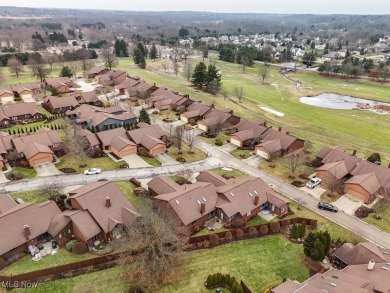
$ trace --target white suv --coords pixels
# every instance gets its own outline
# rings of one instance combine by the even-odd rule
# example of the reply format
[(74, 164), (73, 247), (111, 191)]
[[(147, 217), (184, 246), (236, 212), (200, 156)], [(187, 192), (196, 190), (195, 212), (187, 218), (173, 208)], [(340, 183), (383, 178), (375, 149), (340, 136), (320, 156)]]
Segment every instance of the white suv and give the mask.
[(321, 179), (316, 177), (314, 177), (306, 184), (306, 188), (307, 187), (311, 189), (313, 189), (313, 188), (321, 183)]

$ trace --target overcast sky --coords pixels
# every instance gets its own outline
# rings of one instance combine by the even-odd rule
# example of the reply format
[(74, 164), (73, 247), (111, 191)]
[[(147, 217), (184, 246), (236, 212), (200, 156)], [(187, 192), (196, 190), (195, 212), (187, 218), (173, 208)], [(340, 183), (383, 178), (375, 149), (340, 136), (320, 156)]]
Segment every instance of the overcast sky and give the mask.
[(137, 0), (139, 1), (131, 0), (67, 0), (63, 1), (43, 0), (1, 0), (0, 6), (20, 6), (58, 8), (86, 8), (99, 9), (122, 10), (149, 11), (180, 11), (184, 10), (199, 11), (226, 12), (247, 12), (270, 13), (305, 13), (328, 14), (332, 13), (345, 14), (390, 14), (390, 0), (373, 0), (369, 1), (357, 0), (272, 0), (268, 1), (262, 0)]

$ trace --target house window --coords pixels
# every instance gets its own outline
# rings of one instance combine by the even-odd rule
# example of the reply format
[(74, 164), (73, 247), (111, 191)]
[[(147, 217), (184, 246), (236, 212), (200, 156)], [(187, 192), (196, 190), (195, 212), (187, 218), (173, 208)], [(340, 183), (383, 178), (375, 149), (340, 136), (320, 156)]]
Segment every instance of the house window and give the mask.
[(37, 237), (38, 242), (39, 241), (42, 241), (50, 237), (49, 233), (46, 232)]
[(9, 124), (9, 121), (3, 121), (5, 122), (2, 124), (7, 125)]
[(12, 116), (11, 119), (12, 120), (17, 120), (17, 117), (16, 116)]
[(195, 225), (196, 224), (196, 220), (192, 222), (191, 225)]
[(25, 114), (24, 117), (25, 118), (27, 119), (31, 117), (31, 115), (29, 114)]
[(58, 143), (55, 143), (51, 146), (54, 148), (58, 147)]
[(93, 242), (94, 241), (98, 241), (99, 239), (99, 234), (98, 234), (92, 237)]

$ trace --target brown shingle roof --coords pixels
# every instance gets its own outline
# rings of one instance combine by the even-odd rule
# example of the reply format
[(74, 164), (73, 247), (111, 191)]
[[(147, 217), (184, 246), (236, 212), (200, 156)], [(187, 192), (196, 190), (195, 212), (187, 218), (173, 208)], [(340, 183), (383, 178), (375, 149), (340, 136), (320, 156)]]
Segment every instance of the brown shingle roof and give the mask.
[(317, 156), (319, 158), (323, 159), (334, 149), (339, 150), (337, 151), (345, 152), (345, 151), (344, 147), (340, 146), (336, 146), (332, 147), (325, 146), (325, 147), (321, 149)]
[(68, 86), (72, 84), (72, 80), (70, 78), (66, 77), (54, 77), (52, 78), (46, 78), (45, 81), (48, 85), (52, 87), (57, 88), (61, 86), (66, 85)]
[(381, 187), (388, 188), (390, 188), (390, 169), (378, 165), (367, 161), (361, 160), (353, 170), (351, 173), (353, 175), (361, 175), (373, 173), (376, 177), (381, 185)]
[(225, 185), (228, 183), (227, 179), (226, 179), (214, 172), (208, 171), (202, 171), (196, 178), (197, 181), (200, 182), (207, 182), (211, 183), (215, 186), (217, 187)]
[(159, 177), (154, 177), (147, 185), (159, 195), (163, 194), (170, 193), (177, 191), (182, 187), (170, 178), (166, 176), (161, 176)]
[[(61, 212), (57, 206), (53, 201), (46, 201), (38, 204), (30, 203), (20, 204), (8, 210), (7, 212), (0, 214), (0, 255), (1, 255), (31, 240), (48, 231), (49, 225), (53, 217)], [(24, 225), (29, 225), (30, 235), (27, 239), (24, 234)]]
[(85, 239), (86, 240), (87, 240), (98, 234), (102, 231), (98, 224), (92, 216), (88, 211), (74, 210), (71, 211), (65, 214), (66, 216), (70, 218), (73, 223), (78, 229)]
[(326, 171), (333, 175), (336, 179), (341, 179), (349, 173), (345, 163), (344, 161), (337, 161), (339, 162), (334, 162), (325, 164), (315, 170), (320, 171)]
[(94, 91), (91, 91), (87, 92), (83, 92), (80, 94), (81, 100), (81, 102), (88, 103), (94, 102), (98, 101), (98, 97)]
[(269, 128), (260, 136), (262, 142), (266, 142), (278, 140), (280, 141), (281, 149), (285, 150), (286, 149), (295, 141), (299, 139), (285, 132), (281, 131), (279, 131)]
[(136, 148), (136, 144), (128, 139), (123, 137), (117, 136), (116, 136), (112, 139), (111, 143), (111, 147), (119, 151), (123, 149), (128, 146), (134, 146), (134, 148)]
[(72, 96), (56, 97), (49, 96), (44, 99), (44, 101), (47, 105), (49, 102), (52, 106), (54, 110), (55, 109), (70, 107), (75, 107), (79, 106), (79, 104), (75, 96), (71, 95)]
[(118, 127), (120, 128), (117, 128), (100, 132), (99, 132), (96, 134), (98, 138), (101, 142), (102, 143), (103, 147), (109, 146), (114, 138), (115, 137), (129, 138), (127, 137), (126, 130), (122, 127)]
[(61, 143), (62, 141), (57, 131), (51, 130), (49, 131), (35, 133), (31, 133), (31, 134), (19, 137), (12, 138), (12, 142), (17, 152), (20, 153), (24, 152), (27, 147), (32, 143), (38, 143), (47, 147), (51, 146), (56, 143)]
[(371, 194), (375, 194), (381, 187), (381, 185), (378, 180), (375, 174), (371, 173), (367, 174), (354, 176), (345, 182), (345, 184), (357, 184), (364, 188), (367, 192)]
[(282, 146), (280, 139), (275, 140), (265, 141), (256, 146), (257, 149), (257, 147), (261, 147), (263, 148), (269, 153), (275, 153), (283, 149)]
[(19, 116), (28, 114), (33, 115), (37, 114), (41, 114), (35, 102), (31, 102), (29, 103), (21, 103), (13, 104), (1, 105), (0, 118), (2, 119), (6, 118), (7, 119), (14, 116)]
[(7, 194), (0, 194), (0, 216), (3, 212), (4, 213), (10, 209), (15, 207), (18, 204)]
[(35, 142), (31, 142), (33, 143), (28, 144), (24, 150), (23, 152), (26, 159), (29, 159), (36, 155), (40, 153), (46, 153), (53, 154), (53, 151), (48, 147), (44, 145)]
[[(69, 193), (69, 198), (76, 200), (83, 210), (88, 210), (91, 215), (99, 225), (104, 232), (107, 233), (111, 231), (109, 228), (109, 220), (114, 219), (120, 223), (127, 225), (123, 218), (123, 209), (125, 208), (132, 212), (136, 217), (140, 216), (133, 205), (129, 201), (122, 192), (116, 185), (114, 182), (107, 181), (105, 182), (95, 182), (79, 188)], [(111, 206), (107, 208), (106, 205), (106, 198), (110, 197)]]
[(165, 133), (159, 125), (150, 125), (146, 126), (141, 124), (141, 128), (128, 131), (127, 133), (130, 138), (138, 145), (142, 145), (148, 149), (149, 149), (160, 143), (165, 144), (161, 139), (165, 134)]
[(345, 263), (349, 265), (366, 264), (371, 260), (373, 260), (376, 262), (390, 262), (390, 255), (383, 253), (385, 252), (389, 253), (390, 250), (381, 249), (376, 245), (372, 243), (368, 242), (364, 242), (358, 244), (354, 246), (350, 244), (345, 244), (333, 254)]
[(328, 154), (322, 161), (323, 164), (332, 163), (342, 161), (346, 162), (345, 163), (345, 165), (349, 173), (354, 169), (361, 160), (361, 159), (346, 153), (337, 149), (332, 149)]

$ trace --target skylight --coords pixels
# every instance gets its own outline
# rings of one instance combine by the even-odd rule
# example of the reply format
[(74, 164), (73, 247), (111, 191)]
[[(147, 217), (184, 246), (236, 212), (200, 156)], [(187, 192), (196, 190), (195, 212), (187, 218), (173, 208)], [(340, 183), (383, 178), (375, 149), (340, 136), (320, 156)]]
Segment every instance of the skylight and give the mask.
[(253, 194), (251, 193), (248, 194), (252, 197), (253, 197)]
[(197, 202), (200, 206), (201, 203), (200, 200), (197, 200)]
[(230, 191), (230, 194), (233, 198), (235, 196), (232, 191), (231, 193)]
[(254, 192), (257, 196), (258, 194), (256, 190), (255, 189)]
[(204, 196), (203, 198), (202, 198), (205, 203), (206, 201), (205, 197)]
[(175, 200), (177, 205), (179, 205), (180, 201), (179, 203), (179, 200)]

